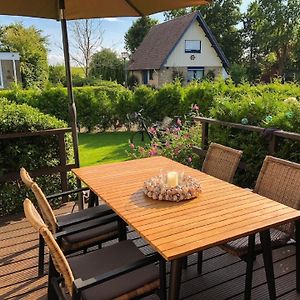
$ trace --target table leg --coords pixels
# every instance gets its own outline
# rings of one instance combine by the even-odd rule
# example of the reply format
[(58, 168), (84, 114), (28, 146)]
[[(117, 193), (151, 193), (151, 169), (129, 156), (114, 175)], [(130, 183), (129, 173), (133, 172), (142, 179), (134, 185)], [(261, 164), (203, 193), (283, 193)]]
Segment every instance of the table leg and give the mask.
[(274, 274), (271, 243), (270, 234), (270, 233), (269, 229), (264, 231), (260, 232), (260, 236), (263, 253), (263, 257), (268, 287), (270, 299), (272, 300), (276, 299), (276, 292)]
[(300, 290), (300, 220), (296, 220), (295, 222), (296, 234), (296, 289), (299, 294)]
[(250, 300), (251, 298), (252, 281), (253, 273), (253, 263), (255, 256), (255, 234), (253, 234), (248, 237), (248, 251), (246, 259), (247, 264), (246, 271), (245, 291), (244, 295), (244, 299), (246, 300)]
[(89, 209), (91, 207), (97, 206), (98, 198), (96, 194), (92, 191), (90, 191), (89, 199), (88, 201), (88, 205)]
[(170, 279), (169, 298), (169, 300), (175, 300), (179, 299), (180, 292), (181, 278), (182, 270), (183, 258), (179, 258), (172, 261), (171, 260)]

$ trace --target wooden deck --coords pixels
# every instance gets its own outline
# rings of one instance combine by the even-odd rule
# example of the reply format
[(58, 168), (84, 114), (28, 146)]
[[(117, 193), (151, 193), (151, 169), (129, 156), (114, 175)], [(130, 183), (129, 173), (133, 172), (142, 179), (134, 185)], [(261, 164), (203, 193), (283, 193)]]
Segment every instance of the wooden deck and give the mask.
[[(2, 218), (0, 222), (0, 299), (29, 299), (33, 300), (38, 299), (47, 299), (46, 294), (47, 276), (37, 278), (38, 235), (31, 227), (29, 223), (21, 215), (8, 218)], [(204, 251), (203, 274), (199, 277), (196, 271), (196, 255), (189, 256), (188, 269), (183, 272), (181, 298), (189, 300), (195, 299), (212, 300), (239, 300), (243, 299), (245, 264), (238, 258), (225, 254), (220, 248), (217, 247)], [(273, 251), (274, 266), (278, 299), (283, 300), (291, 300), (300, 299), (295, 290), (295, 247), (291, 245), (284, 248)], [(252, 299), (257, 300), (261, 300), (268, 299), (268, 295), (265, 280), (264, 270), (262, 262), (262, 257), (258, 256), (254, 266), (255, 269), (253, 282)], [(128, 235), (145, 254), (151, 253), (151, 248), (131, 230)], [(55, 212), (58, 214), (63, 214), (71, 211), (72, 203), (69, 203)], [(146, 299), (153, 299), (156, 297), (151, 296)]]

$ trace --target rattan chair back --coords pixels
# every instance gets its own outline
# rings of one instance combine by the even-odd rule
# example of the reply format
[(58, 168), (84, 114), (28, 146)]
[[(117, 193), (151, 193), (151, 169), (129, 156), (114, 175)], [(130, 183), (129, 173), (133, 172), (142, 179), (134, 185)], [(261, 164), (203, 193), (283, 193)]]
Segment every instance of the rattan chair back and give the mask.
[(32, 203), (29, 199), (25, 199), (23, 204), (25, 215), (27, 219), (30, 223), (43, 237), (48, 247), (55, 267), (58, 273), (59, 273), (63, 276), (66, 287), (68, 292), (72, 295), (72, 289), (74, 278), (73, 274), (67, 261), (64, 255), (47, 226), (44, 222)]
[(202, 167), (202, 171), (207, 174), (228, 182), (232, 182), (238, 166), (240, 162), (242, 155), (242, 151), (238, 150), (228, 147), (215, 143), (211, 143), (208, 150)]
[[(295, 209), (300, 209), (300, 164), (277, 158), (270, 156), (266, 156), (262, 167), (257, 180), (254, 192), (291, 207)], [(289, 234), (294, 235), (294, 226), (291, 222), (290, 224), (282, 225), (279, 228), (283, 231)]]
[(38, 185), (36, 184), (38, 183), (35, 183), (31, 185), (31, 189), (35, 196), (37, 200), (40, 209), (43, 216), (43, 218), (48, 226), (52, 233), (55, 233), (57, 228), (57, 220), (51, 207), (45, 195)]
[(31, 188), (31, 187), (34, 182), (28, 173), (25, 168), (22, 167), (20, 170), (20, 175), (21, 179), (25, 185), (29, 188)]

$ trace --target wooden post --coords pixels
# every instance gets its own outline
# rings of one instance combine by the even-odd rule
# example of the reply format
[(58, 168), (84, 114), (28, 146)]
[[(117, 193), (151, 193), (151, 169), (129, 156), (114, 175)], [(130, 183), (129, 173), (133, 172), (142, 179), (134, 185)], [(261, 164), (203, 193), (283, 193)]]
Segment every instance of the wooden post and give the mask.
[(210, 125), (206, 122), (201, 122), (202, 128), (202, 145), (201, 143), (202, 150), (203, 150), (207, 149), (208, 145), (208, 128), (209, 130), (208, 125)]
[[(64, 133), (62, 133), (58, 135), (59, 148), (59, 152), (60, 164), (63, 168), (62, 169), (60, 172), (61, 180), (61, 184), (62, 192), (64, 192), (68, 190), (68, 184), (66, 167), (67, 163), (66, 150), (65, 141), (65, 137)], [(68, 196), (62, 196), (64, 202), (66, 202), (68, 200)]]
[(276, 136), (277, 135), (272, 134), (272, 137), (270, 141), (269, 142), (268, 147), (268, 151), (270, 155), (273, 155), (277, 152), (278, 140)]

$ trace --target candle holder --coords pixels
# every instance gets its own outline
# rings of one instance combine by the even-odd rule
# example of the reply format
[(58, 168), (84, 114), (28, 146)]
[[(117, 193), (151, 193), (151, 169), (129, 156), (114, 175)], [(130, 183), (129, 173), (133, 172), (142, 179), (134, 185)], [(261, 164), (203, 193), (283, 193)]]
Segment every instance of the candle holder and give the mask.
[[(173, 175), (174, 172), (170, 172), (168, 173), (153, 177), (149, 179), (144, 182), (144, 193), (149, 197), (155, 200), (161, 200), (177, 202), (190, 199), (196, 198), (201, 190), (199, 182), (193, 178), (182, 173), (178, 173), (178, 179), (174, 181), (174, 182), (178, 184), (174, 186), (170, 186), (170, 182), (173, 182)], [(171, 173), (168, 177), (169, 173)]]

